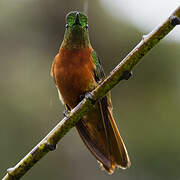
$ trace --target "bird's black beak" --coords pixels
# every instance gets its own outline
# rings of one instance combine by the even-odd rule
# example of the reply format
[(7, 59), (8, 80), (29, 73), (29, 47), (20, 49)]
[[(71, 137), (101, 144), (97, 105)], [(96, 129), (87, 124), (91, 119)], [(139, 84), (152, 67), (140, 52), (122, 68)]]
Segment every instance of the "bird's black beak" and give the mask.
[(77, 12), (76, 15), (76, 17), (74, 25), (81, 25), (79, 19), (79, 12)]

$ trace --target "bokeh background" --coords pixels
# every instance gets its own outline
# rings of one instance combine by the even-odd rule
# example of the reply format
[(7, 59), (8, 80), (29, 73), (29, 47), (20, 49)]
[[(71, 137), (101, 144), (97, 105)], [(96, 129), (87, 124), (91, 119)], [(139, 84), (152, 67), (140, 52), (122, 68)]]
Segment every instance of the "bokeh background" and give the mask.
[[(106, 73), (108, 74), (122, 59), (141, 39), (143, 34), (149, 33), (146, 28), (141, 28), (127, 19), (125, 15), (119, 10), (119, 16), (113, 16), (104, 5), (105, 1), (91, 0), (87, 5), (87, 1), (79, 0), (74, 1), (66, 0), (0, 0), (0, 89), (1, 95), (0, 108), (0, 178), (6, 174), (6, 169), (13, 166), (31, 150), (63, 117), (62, 113), (64, 109), (59, 100), (53, 80), (50, 76), (50, 70), (52, 61), (58, 50), (63, 38), (65, 22), (65, 16), (69, 11), (74, 10), (87, 11), (89, 18), (89, 27), (91, 42), (100, 57)], [(59, 142), (57, 150), (47, 155), (30, 170), (22, 179), (29, 180), (36, 179), (53, 180), (64, 179), (69, 180), (73, 179), (86, 180), (94, 179), (103, 180), (115, 179), (132, 180), (162, 180), (176, 180), (180, 178), (180, 117), (180, 41), (176, 41), (163, 39), (143, 60), (133, 71), (134, 75), (130, 80), (122, 82), (112, 90), (112, 98), (114, 109), (114, 115), (128, 150), (132, 163), (131, 168), (126, 170), (118, 170), (111, 176), (100, 170), (95, 159), (85, 147), (75, 129), (73, 129)], [(131, 10), (127, 13), (131, 15)], [(180, 31), (180, 27), (176, 28)]]

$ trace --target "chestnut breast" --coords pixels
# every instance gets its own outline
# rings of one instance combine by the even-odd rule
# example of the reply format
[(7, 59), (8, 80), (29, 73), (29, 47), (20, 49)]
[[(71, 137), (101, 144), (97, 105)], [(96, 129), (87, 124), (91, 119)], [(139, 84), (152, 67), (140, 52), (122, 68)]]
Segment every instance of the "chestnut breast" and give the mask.
[(92, 50), (93, 49), (88, 48), (85, 48), (81, 49), (75, 49), (71, 50), (65, 49), (60, 49), (60, 50), (59, 54), (55, 57), (54, 65), (53, 66), (53, 72), (56, 83), (60, 93), (64, 102), (64, 104), (67, 104), (71, 109), (75, 107), (78, 103), (80, 100), (80, 95), (88, 91), (91, 91), (96, 86), (96, 82), (94, 78), (94, 73), (95, 65), (91, 56)]

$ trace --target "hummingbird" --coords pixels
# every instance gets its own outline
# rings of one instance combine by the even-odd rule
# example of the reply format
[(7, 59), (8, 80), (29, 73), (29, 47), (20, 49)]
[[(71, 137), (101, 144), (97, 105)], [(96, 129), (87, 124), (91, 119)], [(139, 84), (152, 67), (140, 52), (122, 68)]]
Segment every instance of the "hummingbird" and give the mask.
[[(60, 47), (59, 52), (55, 57), (51, 69), (51, 74), (54, 79), (59, 95), (61, 101), (65, 107), (65, 112), (69, 112), (82, 100), (82, 96), (91, 91), (106, 77), (100, 61), (90, 42), (88, 30), (88, 21), (86, 15), (77, 11), (72, 11), (66, 15), (66, 22), (64, 38)], [(124, 143), (119, 132), (115, 121), (113, 117), (110, 93), (107, 93), (107, 95), (100, 99), (87, 114), (82, 117), (75, 126), (84, 143), (100, 164), (100, 166), (110, 174), (114, 172), (115, 168), (119, 167), (124, 169), (130, 167), (130, 160)]]

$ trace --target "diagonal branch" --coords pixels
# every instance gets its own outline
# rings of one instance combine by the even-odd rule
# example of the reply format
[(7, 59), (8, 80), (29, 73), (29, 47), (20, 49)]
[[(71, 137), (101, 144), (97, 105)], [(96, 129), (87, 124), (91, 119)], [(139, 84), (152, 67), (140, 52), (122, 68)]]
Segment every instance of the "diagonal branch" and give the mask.
[(65, 117), (62, 121), (60, 121), (52, 131), (36, 146), (14, 167), (7, 170), (8, 172), (2, 180), (10, 180), (19, 179), (37, 162), (50, 151), (55, 150), (56, 145), (61, 138), (72, 128), (73, 128), (80, 118), (87, 113), (94, 103), (104, 96), (110, 90), (117, 84), (122, 80), (127, 78), (127, 76), (132, 69), (141, 59), (144, 56), (163, 38), (177, 25), (180, 24), (180, 5), (172, 14), (163, 24), (159, 26), (150, 33), (142, 38), (141, 42), (121, 61), (110, 74), (96, 89), (92, 91), (91, 96), (84, 98), (71, 112), (69, 117)]

